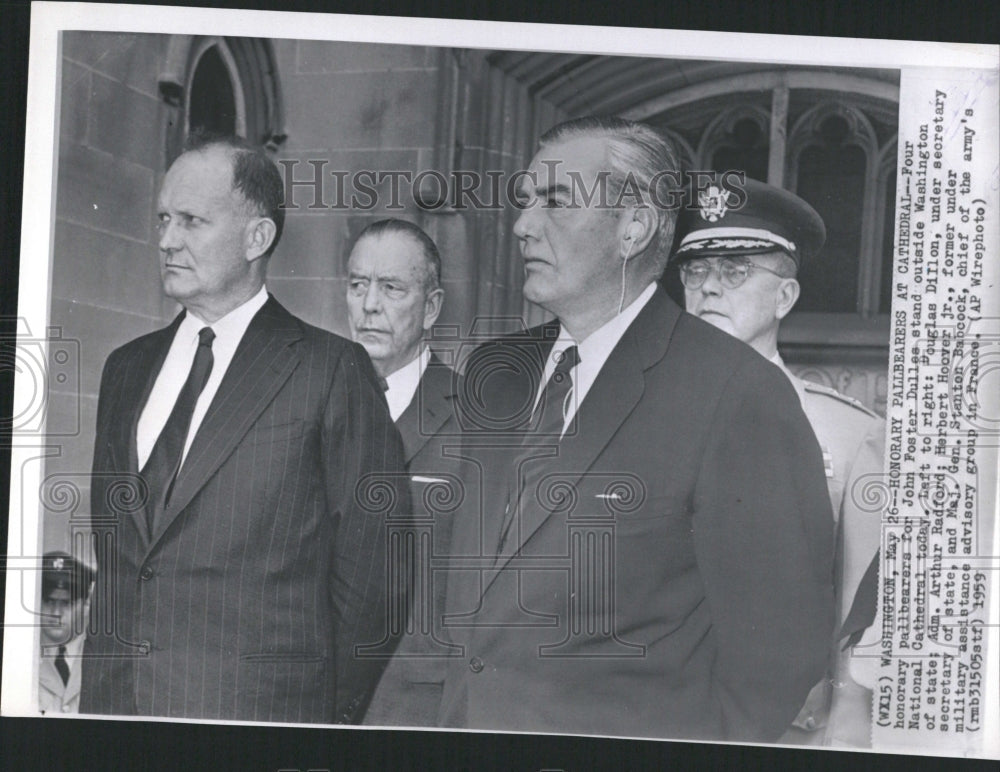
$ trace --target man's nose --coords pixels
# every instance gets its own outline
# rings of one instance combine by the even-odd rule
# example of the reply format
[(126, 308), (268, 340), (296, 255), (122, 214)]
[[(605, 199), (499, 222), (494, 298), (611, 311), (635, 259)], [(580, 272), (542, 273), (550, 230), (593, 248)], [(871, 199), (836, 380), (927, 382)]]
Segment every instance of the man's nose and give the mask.
[(170, 252), (178, 250), (181, 245), (181, 241), (177, 226), (171, 221), (167, 221), (159, 224), (158, 245), (160, 250), (164, 252)]
[(719, 269), (717, 266), (711, 266), (700, 289), (703, 294), (716, 296), (721, 295), (723, 288), (721, 281)]
[(368, 285), (363, 297), (363, 309), (366, 313), (373, 314), (378, 313), (381, 308), (381, 299), (378, 287), (374, 281)]
[(515, 222), (513, 230), (515, 236), (519, 239), (524, 239), (535, 233), (534, 224), (535, 210), (535, 206), (529, 205), (527, 208), (523, 209)]

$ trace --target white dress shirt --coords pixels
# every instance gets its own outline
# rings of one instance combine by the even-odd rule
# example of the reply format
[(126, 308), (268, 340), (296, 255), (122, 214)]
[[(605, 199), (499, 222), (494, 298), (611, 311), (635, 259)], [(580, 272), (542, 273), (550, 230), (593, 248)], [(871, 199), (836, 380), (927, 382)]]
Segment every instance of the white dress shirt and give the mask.
[[(70, 668), (77, 667), (82, 654), (85, 640), (85, 634), (80, 634), (62, 645), (66, 647), (65, 657)], [(60, 644), (54, 644), (42, 643), (42, 656), (56, 658)]]
[(618, 314), (592, 333), (582, 342), (576, 342), (562, 326), (548, 357), (542, 376), (541, 383), (533, 406), (537, 408), (543, 387), (551, 377), (556, 367), (556, 357), (571, 346), (577, 345), (579, 363), (569, 371), (573, 386), (572, 391), (565, 403), (563, 433), (585, 398), (611, 353), (625, 332), (652, 297), (656, 287), (655, 282), (649, 284), (639, 296)]
[(199, 341), (198, 332), (205, 327), (211, 327), (215, 335), (212, 345), (213, 363), (212, 370), (193, 412), (181, 460), (182, 464), (203, 419), (231, 362), (234, 354), (252, 319), (266, 302), (268, 294), (263, 286), (255, 296), (212, 324), (206, 323), (188, 310), (181, 322), (138, 422), (137, 429), (137, 444), (138, 466), (142, 469), (167, 421), (191, 369)]
[(420, 380), (428, 364), (430, 357), (430, 350), (422, 346), (420, 354), (409, 363), (385, 378), (388, 387), (385, 393), (388, 404), (390, 415), (393, 421), (397, 421), (412, 401)]

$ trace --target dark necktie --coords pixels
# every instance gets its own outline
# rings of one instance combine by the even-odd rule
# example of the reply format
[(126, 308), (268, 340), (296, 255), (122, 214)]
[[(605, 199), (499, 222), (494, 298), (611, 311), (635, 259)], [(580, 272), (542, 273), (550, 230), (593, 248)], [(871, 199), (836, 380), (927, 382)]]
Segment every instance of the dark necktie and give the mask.
[(856, 645), (863, 635), (865, 630), (873, 623), (876, 615), (877, 607), (879, 553), (877, 551), (875, 556), (866, 571), (859, 584), (851, 607), (844, 621), (837, 639), (848, 638), (842, 649)]
[(524, 439), (527, 445), (531, 435), (561, 435), (565, 421), (566, 403), (572, 387), (571, 369), (580, 362), (577, 346), (572, 345), (556, 356), (556, 366), (552, 375), (546, 384), (535, 410), (535, 417), (530, 434)]
[[(573, 385), (570, 371), (580, 362), (577, 346), (573, 345), (556, 355), (556, 366), (539, 399), (533, 415), (532, 427), (524, 436), (522, 446), (529, 449), (537, 437), (545, 437), (561, 439), (561, 435), (565, 421), (565, 406)], [(507, 499), (499, 536), (497, 555), (502, 552), (509, 533), (520, 492), (519, 481), (508, 478)], [(576, 417), (576, 412), (567, 430), (569, 430)], [(516, 463), (513, 469), (519, 468)]]
[(206, 327), (199, 330), (199, 343), (191, 369), (168, 419), (155, 444), (145, 465), (140, 473), (146, 482), (149, 494), (146, 510), (148, 533), (153, 534), (156, 520), (162, 513), (169, 502), (173, 484), (180, 466), (188, 431), (197, 401), (210, 375), (214, 361), (211, 346), (215, 336), (211, 328)]
[(58, 647), (58, 653), (54, 661), (54, 665), (63, 682), (64, 686), (69, 682), (70, 670), (66, 658), (66, 646), (62, 645)]

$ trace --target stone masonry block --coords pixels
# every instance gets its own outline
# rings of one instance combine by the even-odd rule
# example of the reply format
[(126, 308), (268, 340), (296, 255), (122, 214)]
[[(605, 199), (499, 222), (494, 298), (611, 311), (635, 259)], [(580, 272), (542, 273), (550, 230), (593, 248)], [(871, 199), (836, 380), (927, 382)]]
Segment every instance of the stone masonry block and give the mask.
[(58, 171), (57, 215), (81, 225), (111, 232), (141, 241), (148, 241), (152, 234), (153, 171), (93, 149), (78, 147), (61, 148)]
[(164, 137), (161, 116), (161, 103), (157, 100), (126, 87), (116, 81), (96, 73), (93, 77), (89, 115), (89, 145), (125, 160), (154, 169), (162, 163)]
[(163, 322), (156, 318), (107, 309), (57, 298), (53, 298), (51, 308), (51, 325), (61, 327), (63, 338), (78, 340), (80, 344), (80, 386), (82, 393), (97, 395), (100, 377), (105, 359), (115, 348), (139, 336), (164, 326)]
[(59, 125), (60, 129), (60, 142), (65, 143), (84, 143), (87, 137), (88, 119), (91, 84), (91, 71), (65, 59), (62, 63), (60, 93)]
[(63, 221), (56, 220), (52, 286), (53, 297), (146, 316), (158, 304), (162, 295), (156, 247), (151, 244), (144, 244)]
[(432, 145), (437, 121), (436, 89), (434, 71), (401, 71), (376, 73), (344, 73), (317, 75), (301, 75), (283, 78), (288, 119), (288, 132), (300, 147), (369, 148), (394, 148), (425, 147)]
[(426, 66), (428, 47), (416, 46), (331, 41), (297, 41), (297, 63), (296, 72), (300, 74), (316, 74), (340, 72), (374, 72), (403, 69), (421, 68)]

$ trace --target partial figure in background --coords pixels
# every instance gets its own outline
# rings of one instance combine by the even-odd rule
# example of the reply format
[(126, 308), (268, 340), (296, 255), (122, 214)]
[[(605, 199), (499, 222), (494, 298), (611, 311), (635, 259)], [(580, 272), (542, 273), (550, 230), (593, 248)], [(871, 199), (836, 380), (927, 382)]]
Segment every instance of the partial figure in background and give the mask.
[[(430, 558), (449, 555), (454, 500), (459, 493), (458, 459), (446, 452), (447, 445), (458, 446), (454, 401), (461, 388), (462, 378), (427, 347), (424, 338), (438, 318), (446, 295), (441, 286), (441, 259), (434, 241), (417, 225), (397, 218), (375, 221), (359, 235), (349, 256), (347, 303), (352, 338), (365, 347), (380, 378), (384, 381), (390, 414), (400, 432), (408, 471), (415, 522), (408, 570), (415, 575), (412, 609), (401, 641), (380, 682), (364, 720), (366, 724), (392, 726), (434, 726), (439, 709), (447, 656), (456, 654), (457, 648), (446, 643), (442, 623), (446, 571), (433, 572)], [(425, 541), (428, 528), (432, 537)]]
[[(885, 421), (859, 402), (832, 389), (796, 377), (786, 368), (777, 347), (779, 325), (798, 300), (800, 288), (796, 275), (803, 262), (817, 258), (825, 239), (825, 227), (819, 215), (802, 199), (782, 189), (747, 178), (743, 190), (746, 200), (742, 207), (728, 208), (738, 194), (717, 186), (702, 193), (700, 208), (685, 213), (679, 244), (673, 256), (685, 288), (686, 310), (745, 342), (781, 369), (792, 383), (822, 449), (824, 470), (838, 532), (838, 550), (835, 583), (838, 601), (838, 627), (843, 624), (857, 589), (879, 547), (881, 515), (861, 507), (863, 486), (881, 482), (884, 462)], [(814, 687), (793, 725), (779, 742), (863, 747), (870, 744), (871, 692), (851, 679), (850, 651), (841, 651), (835, 641), (831, 673)]]
[(81, 657), (83, 650), (90, 593), (95, 575), (93, 570), (67, 553), (56, 551), (43, 555), (39, 682), (39, 710), (43, 713), (76, 713), (79, 708), (81, 685)]

